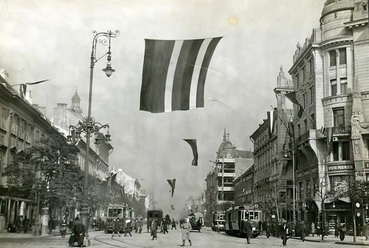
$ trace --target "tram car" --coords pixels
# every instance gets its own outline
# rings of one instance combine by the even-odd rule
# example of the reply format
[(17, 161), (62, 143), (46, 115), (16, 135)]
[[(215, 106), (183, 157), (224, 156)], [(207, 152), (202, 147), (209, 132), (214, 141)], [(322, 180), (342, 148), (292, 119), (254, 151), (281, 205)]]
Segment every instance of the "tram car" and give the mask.
[(213, 231), (218, 231), (216, 232), (224, 231), (225, 229), (225, 213), (223, 212), (214, 212), (212, 218), (212, 227), (211, 227)]
[(147, 213), (147, 223), (150, 227), (153, 220), (154, 221), (155, 221), (157, 225), (157, 230), (160, 231), (161, 229), (161, 225), (163, 218), (163, 211), (161, 210), (148, 210)]
[(252, 227), (252, 238), (258, 237), (261, 233), (262, 217), (262, 212), (261, 210), (249, 205), (240, 205), (242, 206), (231, 207), (225, 211), (225, 232), (230, 235), (244, 237), (246, 236), (244, 229), (246, 221), (250, 220)]
[(126, 205), (122, 205), (114, 204), (115, 205), (110, 205), (107, 207), (106, 216), (105, 233), (113, 233), (114, 221), (118, 221), (119, 223), (119, 232), (123, 233), (125, 226), (125, 222), (126, 218), (125, 217), (126, 207), (127, 209)]

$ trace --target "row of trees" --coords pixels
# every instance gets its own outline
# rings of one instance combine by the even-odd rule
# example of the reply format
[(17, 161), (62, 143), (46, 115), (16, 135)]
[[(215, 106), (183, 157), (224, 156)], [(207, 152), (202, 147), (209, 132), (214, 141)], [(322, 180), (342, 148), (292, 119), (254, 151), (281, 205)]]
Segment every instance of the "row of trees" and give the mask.
[[(68, 206), (75, 206), (78, 201), (82, 198), (83, 190), (84, 174), (81, 170), (78, 163), (78, 154), (79, 150), (74, 144), (69, 144), (63, 136), (55, 134), (40, 140), (33, 146), (14, 154), (10, 165), (6, 167), (4, 173), (8, 179), (7, 183), (9, 194), (13, 196), (19, 196), (33, 200), (36, 204), (38, 198), (40, 205), (38, 211), (43, 207), (48, 207), (51, 213), (57, 209), (65, 211)], [(98, 209), (106, 209), (107, 204), (112, 203), (122, 204), (126, 201), (128, 197), (124, 195), (124, 189), (117, 187), (117, 183), (112, 181), (111, 177), (104, 181), (94, 178), (91, 175), (88, 180), (89, 183), (87, 191), (89, 205), (91, 214)]]

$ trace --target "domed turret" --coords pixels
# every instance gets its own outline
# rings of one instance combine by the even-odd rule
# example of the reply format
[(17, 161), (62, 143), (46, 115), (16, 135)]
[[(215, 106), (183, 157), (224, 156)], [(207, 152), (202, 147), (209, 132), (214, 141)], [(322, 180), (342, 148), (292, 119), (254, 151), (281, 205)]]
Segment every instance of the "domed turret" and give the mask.
[(354, 8), (354, 0), (327, 0), (322, 11), (322, 14), (320, 19), (321, 27), (323, 34), (323, 40), (326, 41), (331, 39), (345, 36), (350, 35), (349, 30), (345, 28), (345, 23), (351, 21), (352, 15)]
[(77, 92), (77, 88), (76, 91), (72, 98), (72, 111), (73, 111), (79, 114), (82, 114), (82, 109), (80, 107), (80, 102), (81, 100)]
[(223, 141), (219, 147), (218, 152), (218, 158), (222, 158), (222, 157), (226, 158), (230, 158), (234, 157), (235, 153), (235, 147), (229, 140), (229, 133), (227, 136), (226, 131), (224, 128), (224, 130)]

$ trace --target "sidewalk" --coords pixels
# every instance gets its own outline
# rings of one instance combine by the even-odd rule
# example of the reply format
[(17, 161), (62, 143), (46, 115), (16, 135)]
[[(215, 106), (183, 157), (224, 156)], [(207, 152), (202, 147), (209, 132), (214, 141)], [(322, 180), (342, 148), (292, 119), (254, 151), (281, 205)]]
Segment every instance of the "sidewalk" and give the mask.
[[(361, 236), (356, 236), (356, 242), (352, 241), (354, 240), (354, 237), (350, 235), (346, 235), (344, 240), (342, 242), (339, 238), (335, 238), (334, 235), (329, 235), (322, 240), (322, 237), (320, 236), (314, 235), (314, 237), (312, 236), (308, 236), (305, 238), (305, 242), (313, 242), (332, 243), (344, 245), (359, 245), (364, 246), (362, 245), (369, 246), (369, 240), (367, 241), (366, 242), (365, 237)], [(300, 240), (300, 238), (298, 237), (293, 237), (291, 238)]]

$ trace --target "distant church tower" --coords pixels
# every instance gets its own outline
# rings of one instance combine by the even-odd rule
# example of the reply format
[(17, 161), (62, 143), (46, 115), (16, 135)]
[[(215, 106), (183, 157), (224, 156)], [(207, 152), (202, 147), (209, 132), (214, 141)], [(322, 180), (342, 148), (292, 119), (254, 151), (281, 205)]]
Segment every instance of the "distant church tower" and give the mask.
[(75, 112), (76, 113), (81, 115), (82, 113), (82, 109), (80, 107), (80, 102), (81, 100), (77, 92), (77, 88), (76, 91), (72, 98), (72, 105), (71, 110)]
[(57, 107), (55, 108), (54, 109), (54, 115), (52, 119), (53, 124), (67, 132), (68, 132), (70, 124), (71, 125), (77, 125), (78, 122), (83, 118), (82, 115), (82, 110), (80, 106), (80, 102), (81, 100), (78, 94), (76, 89), (75, 93), (72, 98), (72, 107), (68, 108), (66, 103), (57, 103)]

